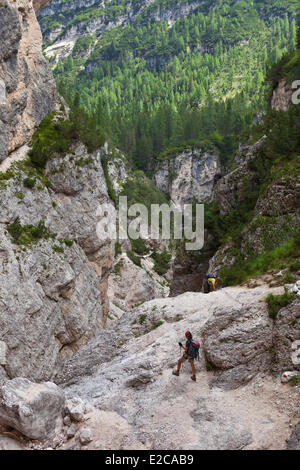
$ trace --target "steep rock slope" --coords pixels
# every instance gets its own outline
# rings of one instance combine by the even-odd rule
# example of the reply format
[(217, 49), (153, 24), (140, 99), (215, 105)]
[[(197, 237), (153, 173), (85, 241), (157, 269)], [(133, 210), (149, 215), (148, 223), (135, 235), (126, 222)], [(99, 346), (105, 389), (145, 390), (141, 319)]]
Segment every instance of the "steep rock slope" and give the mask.
[[(58, 101), (54, 79), (45, 59), (42, 54), (42, 38), (40, 30), (32, 3), (24, 0), (18, 0), (14, 3), (10, 0), (4, 0), (0, 6), (0, 161), (6, 158), (8, 154), (28, 141), (40, 122), (56, 105)], [(35, 2), (35, 7), (39, 8), (47, 2)]]
[(96, 213), (101, 203), (109, 202), (104, 175), (96, 153), (89, 156), (83, 144), (77, 144), (64, 159), (58, 156), (49, 161), (43, 177), (37, 172), (34, 187), (25, 187), (24, 180), (32, 181), (32, 167), (24, 160), (8, 170), (1, 181), (0, 254), (0, 296), (1, 345), (5, 353), (1, 365), (1, 377), (12, 378), (21, 375), (34, 380), (49, 380), (63, 361), (94, 335), (96, 330), (104, 326), (108, 309), (107, 280), (113, 257), (113, 242), (103, 241), (97, 237), (96, 228), (99, 218)]
[[(277, 328), (268, 314), (266, 305), (262, 302), (267, 293), (281, 292), (264, 286), (252, 290), (240, 288), (229, 288), (208, 295), (187, 293), (172, 299), (153, 300), (124, 315), (121, 320), (107, 330), (102, 332), (67, 363), (57, 377), (56, 382), (64, 385), (67, 396), (78, 396), (101, 411), (98, 421), (91, 421), (98, 443), (91, 443), (89, 448), (110, 448), (183, 449), (283, 449), (290, 432), (290, 424), (295, 424), (299, 415), (298, 389), (290, 389), (288, 385), (281, 385), (278, 379), (268, 374), (278, 359), (272, 348)], [(197, 383), (190, 381), (190, 366), (186, 363), (180, 376), (175, 378), (171, 373), (179, 354), (178, 344), (188, 327), (193, 331), (194, 337), (201, 340), (201, 361), (195, 365), (198, 370)], [(117, 439), (106, 431), (101, 436), (96, 429), (102, 422), (105, 430), (109, 412), (114, 427), (119, 421), (122, 425)], [(290, 311), (299, 314), (299, 299), (290, 305)], [(276, 334), (276, 348), (285, 343), (284, 337)], [(204, 371), (206, 362), (214, 371), (210, 372)], [(286, 358), (293, 351), (286, 350)], [(296, 327), (299, 334), (298, 322)]]

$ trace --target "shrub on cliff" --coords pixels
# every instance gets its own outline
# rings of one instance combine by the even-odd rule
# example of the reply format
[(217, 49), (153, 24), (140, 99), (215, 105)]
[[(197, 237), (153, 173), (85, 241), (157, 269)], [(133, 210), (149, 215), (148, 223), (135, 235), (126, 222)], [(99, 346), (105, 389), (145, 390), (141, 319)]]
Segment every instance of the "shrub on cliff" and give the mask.
[(285, 292), (285, 293), (281, 295), (277, 295), (269, 294), (265, 300), (268, 305), (268, 308), (269, 314), (272, 318), (276, 318), (278, 313), (281, 308), (285, 307), (291, 303), (296, 297), (296, 296), (291, 293), (287, 292)]
[(171, 255), (172, 254), (168, 252), (166, 248), (164, 248), (164, 249), (161, 253), (154, 251), (152, 255), (151, 256), (154, 261), (154, 269), (159, 275), (163, 275), (167, 272), (170, 267)]
[(53, 111), (41, 122), (39, 127), (33, 136), (31, 142), (31, 149), (29, 152), (29, 156), (33, 165), (39, 168), (44, 168), (48, 159), (50, 159), (55, 154), (65, 155), (76, 141), (81, 141), (87, 148), (90, 153), (98, 148), (102, 147), (104, 143), (104, 136), (101, 130), (90, 117), (77, 107), (71, 111), (69, 119), (65, 119), (56, 115)]

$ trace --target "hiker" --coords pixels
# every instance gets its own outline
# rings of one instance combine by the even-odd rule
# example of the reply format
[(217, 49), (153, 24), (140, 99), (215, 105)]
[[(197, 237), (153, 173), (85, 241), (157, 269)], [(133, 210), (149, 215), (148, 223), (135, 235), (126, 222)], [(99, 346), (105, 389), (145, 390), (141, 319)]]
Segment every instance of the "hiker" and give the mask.
[(211, 290), (216, 291), (216, 283), (220, 281), (219, 280), (218, 275), (215, 275), (210, 273), (206, 275), (203, 281), (203, 289), (204, 293), (209, 293)]
[(200, 344), (196, 341), (194, 341), (192, 335), (190, 331), (186, 331), (185, 335), (187, 339), (186, 344), (186, 346), (183, 346), (181, 342), (179, 342), (179, 346), (184, 349), (184, 352), (182, 356), (178, 361), (177, 366), (177, 370), (173, 371), (173, 375), (179, 376), (180, 371), (182, 363), (184, 363), (187, 359), (191, 365), (192, 370), (192, 374), (191, 379), (196, 382), (196, 371), (194, 363), (194, 359), (199, 358), (199, 352)]

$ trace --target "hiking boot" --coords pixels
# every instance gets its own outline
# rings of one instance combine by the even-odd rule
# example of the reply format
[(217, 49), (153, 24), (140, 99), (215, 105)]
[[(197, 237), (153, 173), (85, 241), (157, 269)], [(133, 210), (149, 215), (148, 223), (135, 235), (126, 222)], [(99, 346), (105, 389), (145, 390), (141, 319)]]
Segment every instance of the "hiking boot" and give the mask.
[(191, 379), (196, 382), (196, 377), (197, 376), (193, 375), (192, 374)]
[(179, 371), (177, 370), (175, 371), (174, 369), (172, 373), (174, 374), (172, 375), (179, 376)]

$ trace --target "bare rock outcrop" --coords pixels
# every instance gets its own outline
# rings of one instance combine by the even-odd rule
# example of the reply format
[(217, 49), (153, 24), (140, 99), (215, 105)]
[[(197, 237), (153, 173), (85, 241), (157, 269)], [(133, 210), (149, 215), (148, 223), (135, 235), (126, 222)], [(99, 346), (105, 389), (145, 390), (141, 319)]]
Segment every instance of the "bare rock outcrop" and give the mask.
[[(284, 449), (290, 433), (290, 419), (298, 408), (298, 392), (269, 375), (274, 357), (272, 350), (273, 320), (269, 317), (264, 299), (268, 293), (277, 293), (282, 291), (264, 287), (249, 289), (237, 287), (224, 289), (211, 294), (189, 293), (173, 298), (152, 300), (124, 314), (121, 319), (99, 335), (79, 351), (65, 365), (55, 380), (62, 385), (68, 397), (77, 396), (103, 413), (114, 413), (127, 429), (120, 444), (106, 429), (102, 438), (109, 448), (130, 449), (132, 444), (149, 449)], [(180, 355), (178, 341), (183, 341), (184, 333), (189, 328), (201, 344), (200, 363), (196, 362), (197, 382), (190, 381), (190, 365), (186, 363), (179, 377), (173, 377), (172, 372)], [(99, 422), (89, 423), (95, 435), (103, 417)], [(206, 367), (209, 360), (219, 369), (207, 371)], [(88, 448), (97, 448), (97, 436)]]
[(32, 2), (36, 15), (38, 15), (43, 8), (49, 4), (50, 0), (32, 0)]
[(274, 366), (274, 370), (279, 371), (300, 370), (300, 299), (299, 297), (286, 307), (281, 309), (276, 318), (275, 322), (274, 335), (273, 339), (274, 343), (274, 348), (276, 352), (276, 356)]
[(262, 306), (248, 304), (243, 306), (242, 311), (240, 307), (231, 309), (225, 309), (220, 307), (206, 324), (202, 333), (203, 343), (206, 358), (212, 366), (219, 371), (214, 379), (214, 383), (224, 388), (232, 389), (250, 381), (257, 372), (267, 370), (270, 368), (272, 357), (271, 351), (272, 345), (272, 336), (273, 322), (268, 314), (266, 305)]
[[(50, 160), (41, 181), (36, 176), (34, 188), (27, 188), (23, 183), (27, 176), (25, 162), (12, 171), (0, 188), (1, 209), (0, 226), (0, 380), (22, 376), (35, 381), (50, 380), (61, 363), (69, 357), (105, 324), (108, 306), (107, 291), (107, 280), (113, 261), (114, 243), (98, 238), (97, 225), (101, 217), (96, 214), (102, 203), (109, 202), (104, 174), (96, 152), (89, 155), (83, 145), (77, 144), (64, 159), (58, 156)], [(7, 229), (12, 225), (18, 231), (11, 234)], [(36, 238), (32, 235), (37, 229), (39, 233)]]
[(214, 192), (213, 196), (214, 200), (217, 200), (220, 205), (221, 215), (224, 216), (236, 209), (241, 201), (250, 190), (252, 186), (255, 176), (255, 172), (250, 170), (248, 164), (251, 160), (255, 159), (263, 144), (264, 138), (263, 138), (255, 144), (250, 146), (247, 145), (242, 148), (235, 158), (237, 164), (235, 168), (217, 181), (214, 187)]
[(16, 378), (6, 383), (0, 390), (0, 424), (11, 427), (19, 431), (28, 438), (41, 440), (52, 436), (62, 425), (62, 419), (63, 409), (65, 401), (64, 392), (58, 387), (54, 383), (48, 382), (37, 384), (23, 378)]
[[(42, 119), (53, 109), (57, 106), (58, 100), (55, 83), (51, 72), (42, 52), (42, 36), (31, 1), (21, 0), (3, 0), (0, 5), (0, 161), (6, 158), (9, 153), (28, 142)], [(48, 2), (41, 0), (35, 3), (36, 9)]]
[(157, 170), (154, 176), (154, 180), (157, 187), (163, 192), (169, 194), (172, 202), (178, 207), (183, 207), (183, 204), (195, 201), (202, 202), (207, 202), (211, 200), (216, 177), (221, 173), (221, 168), (219, 154), (217, 150), (194, 149), (195, 150), (185, 151), (170, 159), (165, 160)]
[[(153, 271), (153, 262), (148, 258), (141, 258), (141, 267), (137, 266), (130, 260), (126, 254), (122, 254), (115, 265), (114, 271), (110, 274), (108, 283), (109, 287), (108, 294), (110, 299), (111, 309), (110, 315), (116, 308), (125, 311), (140, 303), (156, 298), (167, 297), (169, 293), (169, 289), (166, 284), (166, 280)], [(117, 310), (115, 315), (118, 316)], [(132, 286), (130, 289), (128, 286)]]

